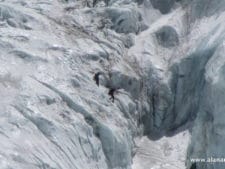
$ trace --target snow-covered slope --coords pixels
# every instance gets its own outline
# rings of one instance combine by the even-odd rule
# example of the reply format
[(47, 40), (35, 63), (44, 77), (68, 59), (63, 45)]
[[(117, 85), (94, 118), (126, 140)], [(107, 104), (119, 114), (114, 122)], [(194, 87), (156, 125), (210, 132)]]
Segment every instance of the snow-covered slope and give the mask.
[(185, 168), (185, 164), (187, 147), (189, 139), (189, 131), (185, 131), (178, 134), (173, 137), (164, 137), (159, 140), (155, 141), (150, 140), (146, 137), (142, 137), (141, 139), (137, 139), (136, 141), (137, 145), (137, 152), (133, 160), (133, 164), (132, 168), (135, 169), (169, 169), (167, 168), (174, 169), (180, 169)]
[[(1, 98), (0, 103), (0, 169), (129, 169), (170, 168), (189, 169), (191, 165), (190, 158), (224, 157), (225, 153), (223, 149), (225, 126), (224, 109), (224, 64), (225, 0), (208, 1), (204, 0), (143, 0), (139, 1), (129, 0), (77, 0), (0, 0), (0, 94)], [(224, 169), (224, 163), (197, 163), (197, 169)], [(108, 93), (110, 89), (115, 89), (115, 101), (110, 100)], [(92, 77), (100, 71), (99, 87)], [(191, 137), (189, 145), (189, 131)], [(144, 159), (141, 153), (145, 153)]]

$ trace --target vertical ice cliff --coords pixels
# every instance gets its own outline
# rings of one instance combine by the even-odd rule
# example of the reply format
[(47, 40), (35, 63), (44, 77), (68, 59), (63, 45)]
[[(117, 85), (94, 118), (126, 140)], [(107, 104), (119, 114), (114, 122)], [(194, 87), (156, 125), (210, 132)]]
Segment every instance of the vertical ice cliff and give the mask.
[[(165, 136), (174, 136), (185, 130), (189, 130), (191, 134), (191, 142), (188, 149), (185, 165), (189, 169), (191, 165), (190, 158), (224, 157), (223, 143), (224, 139), (224, 69), (224, 34), (225, 0), (208, 1), (204, 0), (142, 0), (138, 1), (128, 0), (28, 0), (0, 0), (0, 7), (0, 104), (1, 121), (0, 126), (0, 169), (7, 169), (132, 169), (132, 160), (136, 153), (135, 138), (145, 136), (153, 142), (160, 144), (159, 139)], [(197, 163), (197, 169), (224, 169), (224, 163)], [(110, 101), (108, 93), (110, 89), (116, 89), (114, 103)], [(99, 72), (99, 87), (92, 77)]]

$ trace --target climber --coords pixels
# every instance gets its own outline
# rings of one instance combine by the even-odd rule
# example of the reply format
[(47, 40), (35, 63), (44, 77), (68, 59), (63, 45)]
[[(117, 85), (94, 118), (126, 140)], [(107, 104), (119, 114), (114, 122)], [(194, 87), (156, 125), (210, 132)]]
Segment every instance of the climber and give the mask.
[(192, 164), (190, 169), (197, 169), (196, 164), (197, 163), (194, 163)]
[(111, 98), (113, 103), (115, 98), (114, 96), (114, 92), (117, 90), (113, 88), (111, 88), (111, 90), (110, 88), (108, 93), (111, 97), (110, 98), (111, 101)]
[(98, 86), (99, 86), (99, 77), (101, 74), (101, 72), (97, 72), (94, 76), (93, 78)]

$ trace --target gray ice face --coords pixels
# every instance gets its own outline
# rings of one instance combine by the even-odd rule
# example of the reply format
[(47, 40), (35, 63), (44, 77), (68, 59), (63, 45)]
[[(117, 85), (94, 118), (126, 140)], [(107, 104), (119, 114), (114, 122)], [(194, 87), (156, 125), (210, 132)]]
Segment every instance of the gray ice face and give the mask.
[[(138, 169), (146, 169), (146, 164), (151, 164), (151, 167), (165, 169), (171, 168), (178, 164), (177, 168), (183, 169), (191, 166), (190, 157), (224, 156), (224, 75), (225, 71), (224, 44), (224, 1), (217, 0), (206, 3), (201, 0), (186, 1), (160, 0), (143, 1), (140, 5), (134, 0), (86, 1), (30, 0), (25, 2), (20, 0), (5, 0), (0, 3), (0, 124), (0, 169), (7, 169)], [(186, 166), (184, 160), (188, 143), (188, 137), (183, 135), (189, 130), (192, 136), (187, 155)], [(114, 102), (110, 101), (108, 93), (109, 89), (117, 89), (114, 93)], [(97, 86), (93, 78), (95, 72), (102, 72)], [(197, 169), (211, 169), (209, 164), (197, 164)], [(140, 152), (144, 152), (149, 161), (142, 161)], [(213, 165), (217, 169), (225, 169), (221, 163), (217, 163)], [(139, 143), (144, 143), (139, 147), (135, 146)]]

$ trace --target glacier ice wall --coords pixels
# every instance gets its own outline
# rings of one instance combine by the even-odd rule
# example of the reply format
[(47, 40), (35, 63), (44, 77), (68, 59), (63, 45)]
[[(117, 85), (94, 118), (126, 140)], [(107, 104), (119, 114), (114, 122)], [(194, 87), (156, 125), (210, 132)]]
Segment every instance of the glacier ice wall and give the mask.
[[(133, 158), (136, 152), (134, 138), (145, 136), (152, 140), (157, 140), (164, 136), (172, 136), (184, 130), (190, 130), (192, 137), (187, 154), (186, 165), (188, 169), (191, 165), (190, 158), (223, 157), (224, 125), (223, 112), (224, 108), (224, 33), (225, 1), (185, 0), (144, 0), (140, 1), (124, 0), (77, 0), (41, 0), (1, 0), (0, 5), (0, 94), (2, 98), (0, 102), (1, 123), (0, 128), (0, 168), (35, 169), (131, 169)], [(223, 169), (223, 164), (219, 163), (212, 164), (202, 163), (197, 165), (197, 169)], [(108, 93), (111, 88), (118, 89), (115, 93), (115, 103), (110, 102)], [(93, 79), (94, 74), (100, 71), (99, 88)]]

